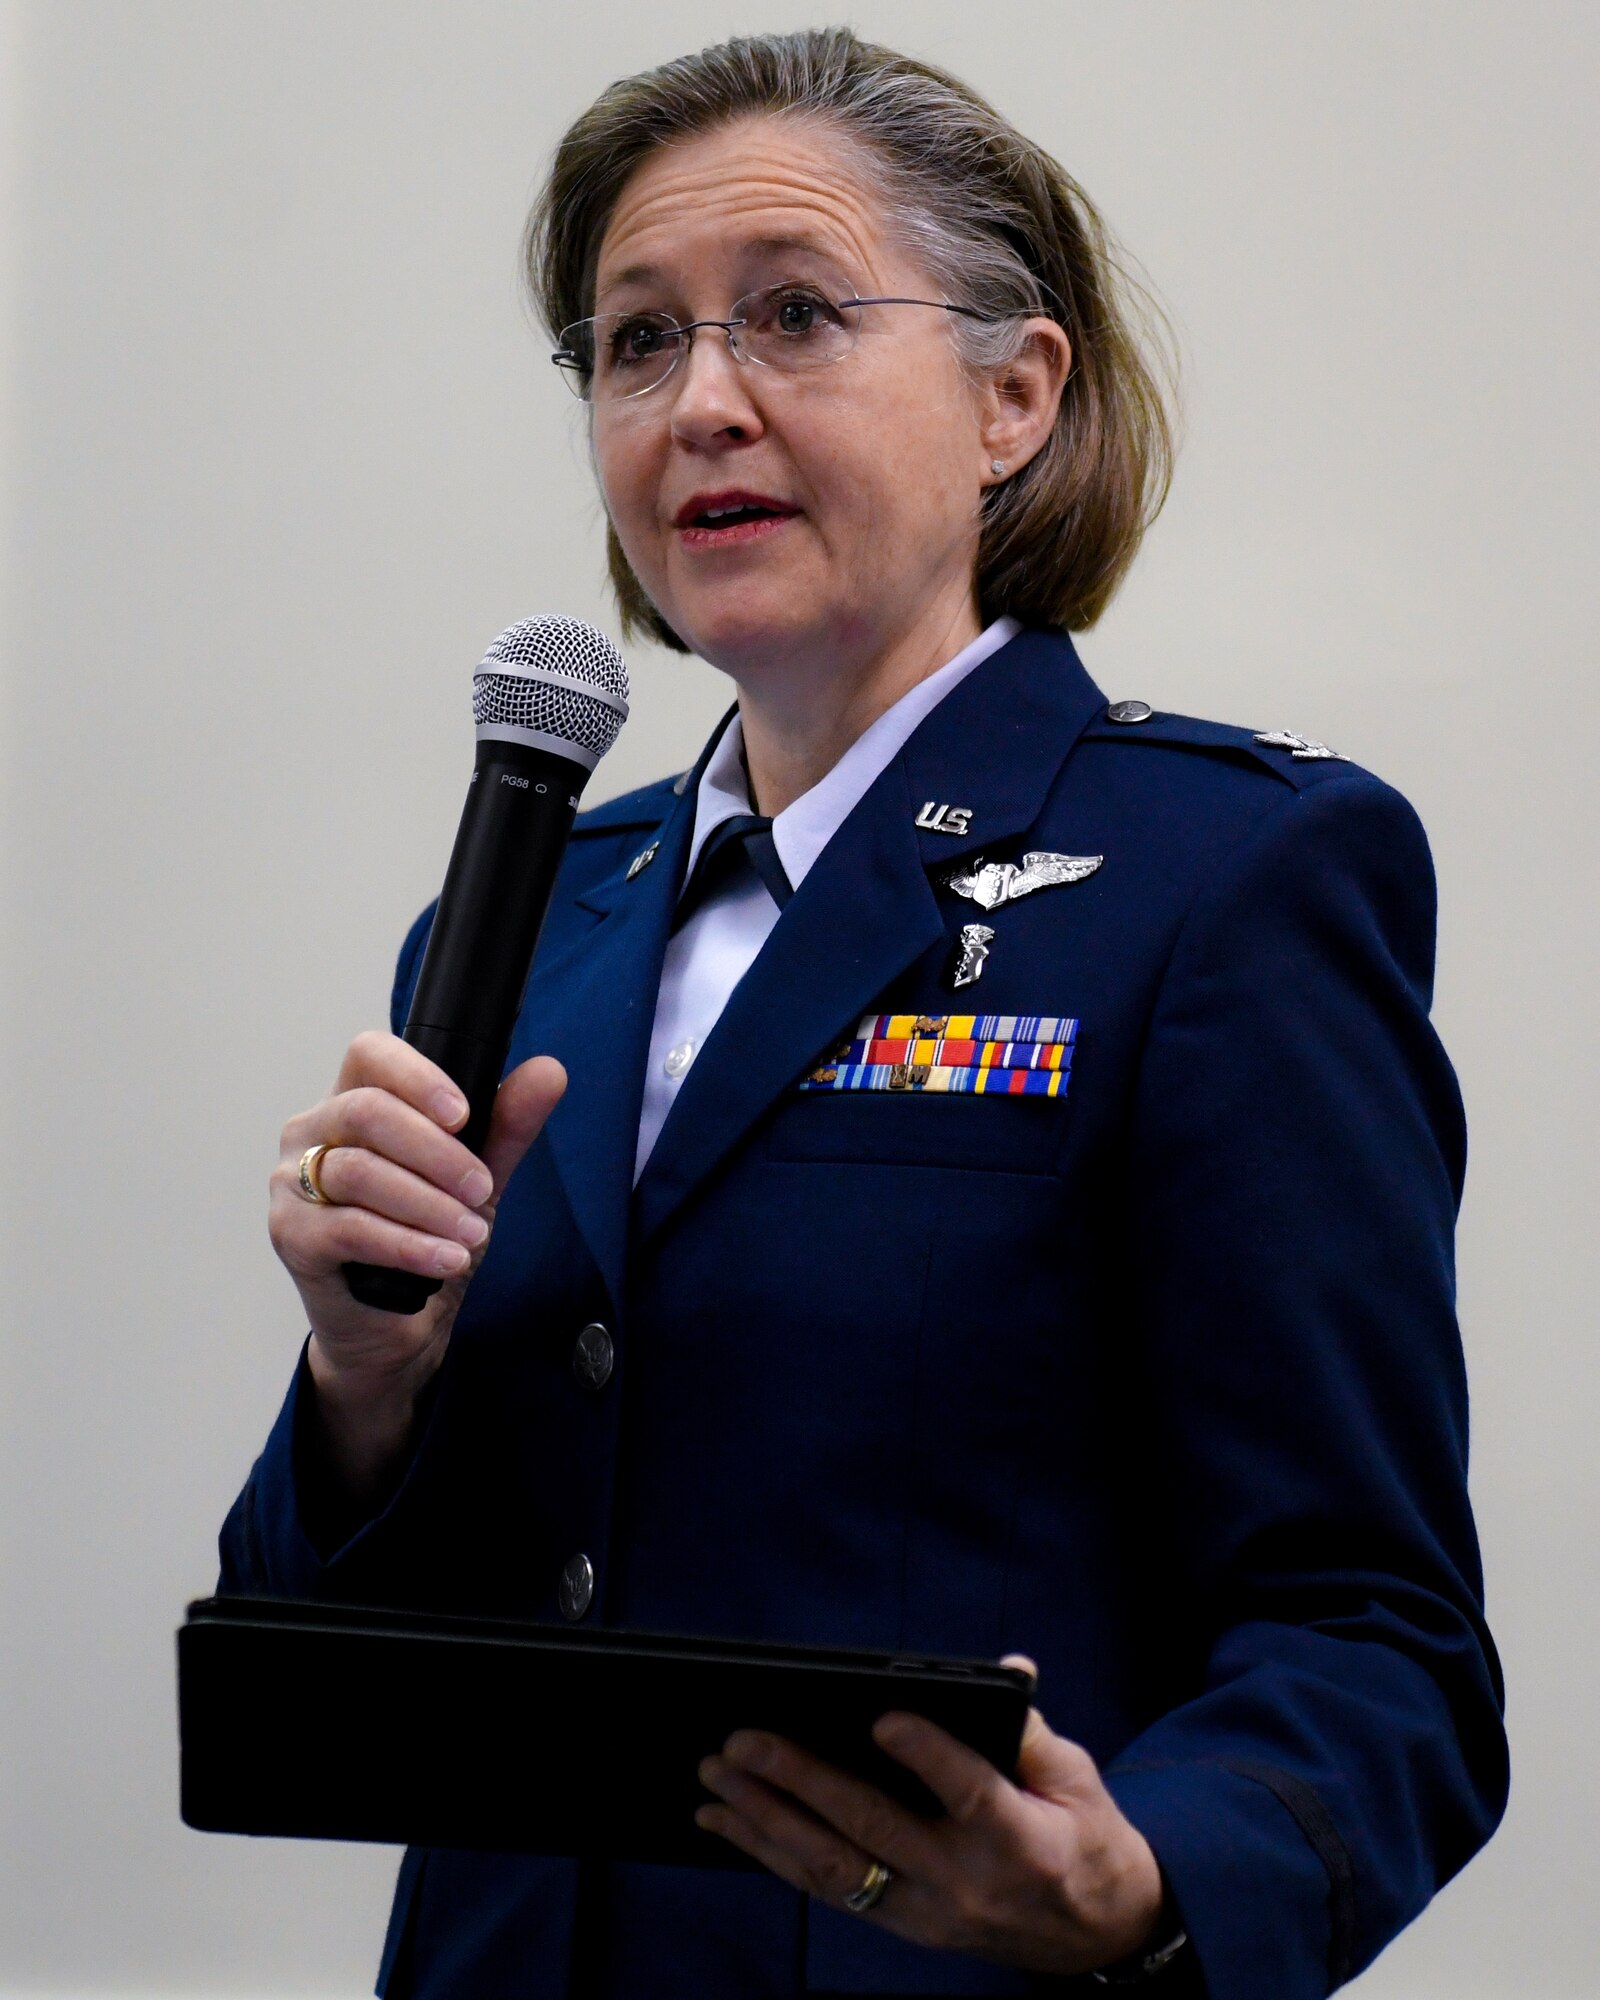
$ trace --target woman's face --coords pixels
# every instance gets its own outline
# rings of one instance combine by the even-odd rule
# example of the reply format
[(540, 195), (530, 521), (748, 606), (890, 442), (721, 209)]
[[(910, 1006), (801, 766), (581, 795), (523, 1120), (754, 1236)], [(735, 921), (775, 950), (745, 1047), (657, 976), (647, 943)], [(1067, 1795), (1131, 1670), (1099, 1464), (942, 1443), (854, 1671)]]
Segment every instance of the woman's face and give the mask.
[[(629, 563), (665, 619), (693, 650), (734, 675), (827, 661), (836, 667), (876, 657), (937, 606), (949, 605), (952, 626), (971, 619), (981, 489), (990, 477), (977, 396), (956, 359), (946, 312), (906, 305), (863, 310), (856, 345), (835, 364), (796, 374), (734, 358), (721, 331), (702, 328), (669, 377), (643, 396), (593, 405), (594, 444), (605, 501)], [(679, 321), (728, 318), (734, 301), (776, 283), (802, 282), (830, 300), (891, 295), (938, 299), (938, 288), (891, 239), (877, 200), (848, 147), (821, 125), (762, 117), (658, 151), (627, 182), (601, 245), (595, 313), (660, 309)], [(773, 515), (723, 529), (698, 517), (744, 500), (767, 503)]]

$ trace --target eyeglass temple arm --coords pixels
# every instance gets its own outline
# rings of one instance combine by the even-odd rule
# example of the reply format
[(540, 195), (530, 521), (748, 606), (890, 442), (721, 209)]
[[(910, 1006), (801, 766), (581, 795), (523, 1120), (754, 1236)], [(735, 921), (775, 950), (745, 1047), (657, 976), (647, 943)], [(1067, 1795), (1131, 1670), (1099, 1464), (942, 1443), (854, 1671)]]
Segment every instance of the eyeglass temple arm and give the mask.
[(944, 301), (936, 301), (898, 296), (894, 297), (852, 297), (836, 302), (836, 309), (874, 305), (899, 303), (920, 305), (952, 312), (982, 320), (988, 317), (979, 310)]

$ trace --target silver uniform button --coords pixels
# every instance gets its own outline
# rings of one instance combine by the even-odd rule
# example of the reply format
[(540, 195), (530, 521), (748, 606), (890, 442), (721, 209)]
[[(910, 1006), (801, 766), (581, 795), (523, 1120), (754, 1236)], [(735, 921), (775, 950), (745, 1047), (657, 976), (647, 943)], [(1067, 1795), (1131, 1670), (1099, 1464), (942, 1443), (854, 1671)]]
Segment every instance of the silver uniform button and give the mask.
[(584, 1616), (592, 1600), (594, 1588), (594, 1569), (586, 1554), (579, 1553), (570, 1558), (563, 1569), (558, 1592), (559, 1605), (563, 1616), (569, 1621), (576, 1622)]
[(580, 1383), (594, 1391), (604, 1387), (611, 1376), (614, 1364), (614, 1346), (607, 1328), (597, 1321), (584, 1326), (577, 1337), (572, 1358), (573, 1371)]
[(1154, 713), (1151, 704), (1135, 699), (1116, 702), (1108, 706), (1106, 713), (1108, 721), (1120, 724), (1137, 724), (1151, 719)]
[(696, 1050), (696, 1046), (692, 1040), (687, 1040), (671, 1048), (663, 1062), (664, 1073), (670, 1078), (678, 1079), (685, 1073), (693, 1061)]

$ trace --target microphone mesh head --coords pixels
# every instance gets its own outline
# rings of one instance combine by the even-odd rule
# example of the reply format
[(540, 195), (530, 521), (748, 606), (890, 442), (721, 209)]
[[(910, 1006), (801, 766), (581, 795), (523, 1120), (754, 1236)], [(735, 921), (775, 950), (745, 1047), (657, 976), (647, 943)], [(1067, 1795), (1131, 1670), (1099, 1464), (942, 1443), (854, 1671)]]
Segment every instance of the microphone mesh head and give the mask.
[(628, 677), (619, 652), (602, 632), (583, 622), (564, 617), (527, 619), (507, 629), (491, 644), (475, 672), (473, 684), (473, 718), (480, 730), (546, 740), (546, 748), (566, 749), (590, 767), (611, 747), (627, 713)]

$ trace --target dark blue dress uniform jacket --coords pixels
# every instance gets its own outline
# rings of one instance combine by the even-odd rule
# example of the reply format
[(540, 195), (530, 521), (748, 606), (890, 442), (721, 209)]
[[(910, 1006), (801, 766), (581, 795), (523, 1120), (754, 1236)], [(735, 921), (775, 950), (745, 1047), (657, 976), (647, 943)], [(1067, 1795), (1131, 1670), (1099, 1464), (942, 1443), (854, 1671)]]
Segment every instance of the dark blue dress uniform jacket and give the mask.
[[(630, 1185), (654, 995), (692, 828), (698, 768), (581, 816), (540, 947), (512, 1057), (556, 1053), (571, 1087), (511, 1185), (453, 1338), (417, 1454), (387, 1508), (338, 1549), (315, 1548), (304, 1519), (303, 1369), (221, 1538), (225, 1589), (558, 1619), (557, 1579), (577, 1551), (592, 1559), (598, 1624), (1038, 1661), (1045, 1716), (1090, 1751), (1165, 1869), (1212, 2000), (1309, 2000), (1356, 1973), (1490, 1834), (1507, 1786), (1501, 1698), (1466, 1490), (1467, 1408), (1451, 1260), (1466, 1141), (1455, 1077), (1429, 1023), (1435, 908), (1429, 849), (1407, 802), (1349, 761), (1298, 761), (1240, 729), (1171, 715), (1118, 727), (1064, 634), (1024, 632), (971, 674), (921, 724), (808, 874), (690, 1070), (636, 1192)], [(403, 1862), (379, 1989), (396, 1998), (1056, 1993), (1076, 1986), (910, 1945), (765, 1876), (415, 1850)], [(1077, 1018), (1070, 1086), (1057, 1098), (796, 1089), (867, 1012), (973, 1010)], [(954, 939), (981, 912), (942, 883), (953, 863), (1031, 849), (1105, 857), (1097, 873), (999, 908), (981, 982), (951, 993)], [(574, 1337), (592, 1319), (613, 1332), (616, 1368), (598, 1391), (573, 1372)], [(392, 1016), (403, 1022), (428, 917), (403, 948)], [(916, 826), (925, 802), (971, 809), (964, 838)]]

